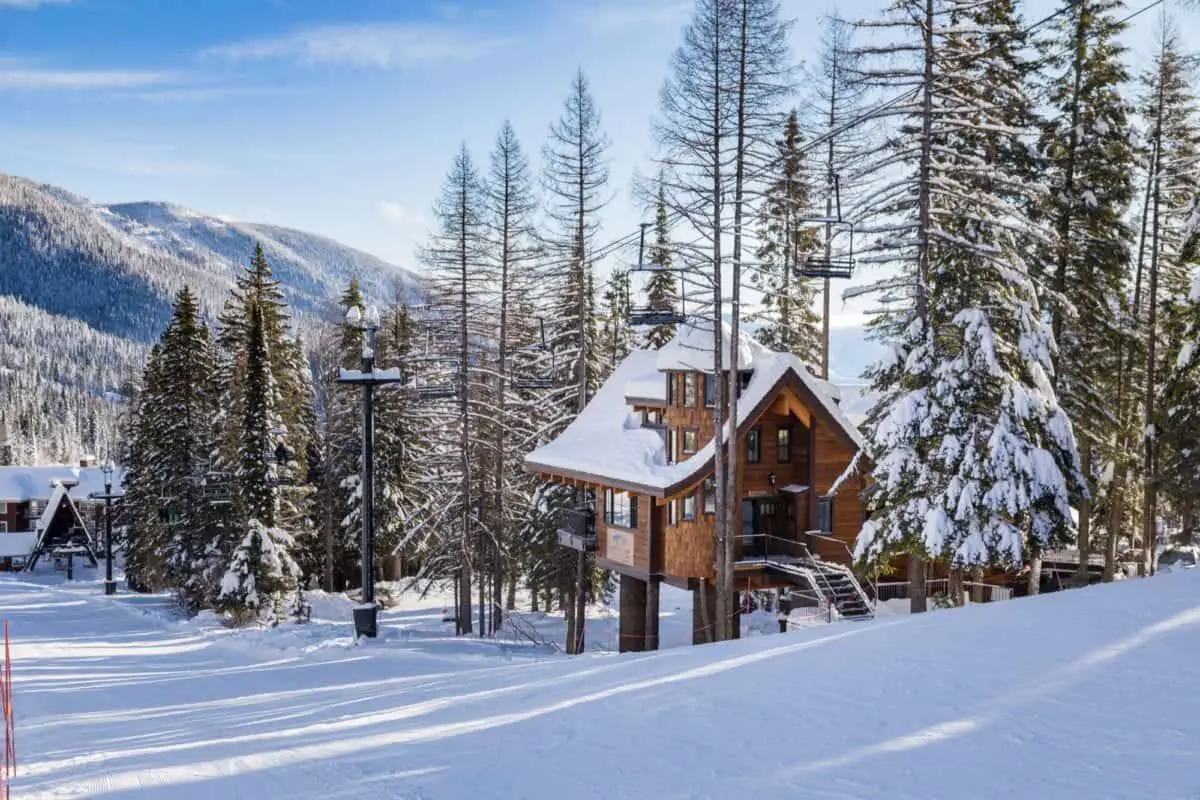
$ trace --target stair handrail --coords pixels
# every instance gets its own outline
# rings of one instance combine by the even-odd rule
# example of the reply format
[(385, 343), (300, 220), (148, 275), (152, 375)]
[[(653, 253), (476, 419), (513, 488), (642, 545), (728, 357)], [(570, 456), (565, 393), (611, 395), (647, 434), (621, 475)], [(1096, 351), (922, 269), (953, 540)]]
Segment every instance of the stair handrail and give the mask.
[(830, 562), (821, 562), (823, 566), (834, 570), (845, 575), (849, 580), (862, 601), (868, 609), (872, 608), (871, 600), (858, 580), (852, 569), (843, 565)]

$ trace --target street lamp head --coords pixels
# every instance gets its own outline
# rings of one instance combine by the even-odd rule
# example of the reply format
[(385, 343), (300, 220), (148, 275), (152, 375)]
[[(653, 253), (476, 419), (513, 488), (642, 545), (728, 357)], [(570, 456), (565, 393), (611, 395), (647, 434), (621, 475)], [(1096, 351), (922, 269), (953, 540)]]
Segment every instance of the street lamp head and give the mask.
[(345, 321), (350, 327), (359, 328), (362, 326), (363, 315), (362, 310), (359, 306), (355, 305), (346, 310)]
[(110, 458), (101, 466), (101, 470), (106, 479), (110, 479), (116, 468)]

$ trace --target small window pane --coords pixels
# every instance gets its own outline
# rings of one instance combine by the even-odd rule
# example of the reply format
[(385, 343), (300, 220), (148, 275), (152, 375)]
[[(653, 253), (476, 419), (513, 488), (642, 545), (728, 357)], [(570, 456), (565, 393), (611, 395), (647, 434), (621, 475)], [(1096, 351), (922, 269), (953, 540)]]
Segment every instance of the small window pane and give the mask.
[(791, 463), (791, 429), (788, 427), (781, 427), (777, 429), (777, 461), (780, 463)]
[(668, 525), (672, 527), (676, 526), (678, 521), (677, 513), (677, 506), (676, 501), (672, 500), (667, 505), (667, 517)]
[(818, 528), (821, 533), (833, 533), (833, 502), (834, 498), (830, 496), (818, 498), (817, 514)]
[(695, 407), (697, 404), (697, 388), (696, 381), (698, 377), (696, 373), (686, 373), (684, 376), (684, 405), (688, 407)]
[(683, 431), (683, 439), (682, 448), (684, 454), (694, 454), (697, 450), (698, 432), (693, 429)]
[(687, 496), (682, 499), (682, 511), (681, 516), (684, 521), (694, 521), (696, 518), (696, 497), (694, 493)]
[(761, 428), (755, 427), (748, 432), (747, 437), (747, 463), (761, 463)]
[(666, 460), (668, 464), (672, 464), (676, 462), (677, 442), (677, 430), (673, 427), (668, 429), (667, 433), (666, 454)]
[(716, 400), (716, 380), (714, 375), (708, 374), (703, 375), (703, 387), (704, 403), (706, 407), (714, 407)]
[(675, 406), (675, 373), (671, 372), (666, 372), (666, 401), (668, 406)]
[(716, 504), (716, 484), (715, 477), (708, 477), (703, 484), (703, 509), (705, 514), (715, 514)]

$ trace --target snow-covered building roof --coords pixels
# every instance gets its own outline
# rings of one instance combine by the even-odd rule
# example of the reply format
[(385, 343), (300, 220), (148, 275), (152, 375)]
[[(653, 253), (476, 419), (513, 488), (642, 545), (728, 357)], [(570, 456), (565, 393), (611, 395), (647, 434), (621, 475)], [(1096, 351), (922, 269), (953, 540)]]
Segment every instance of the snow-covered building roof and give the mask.
[[(698, 321), (679, 326), (676, 336), (657, 351), (656, 367), (660, 371), (712, 371), (714, 360), (714, 337), (711, 321)], [(756, 358), (771, 353), (743, 332), (738, 338), (736, 351), (738, 355), (738, 369), (744, 371), (756, 368)], [(721, 329), (722, 361), (726, 370), (731, 363), (732, 343), (732, 328), (727, 324), (722, 322)]]
[[(78, 484), (70, 493), (77, 499), (85, 499), (89, 493), (104, 491), (104, 476), (100, 467), (45, 466), (32, 467), (26, 466), (0, 466), (0, 501), (13, 502), (27, 502), (31, 500), (45, 500), (51, 497), (53, 491), (52, 482), (77, 479)], [(112, 482), (114, 487), (120, 487), (124, 474), (124, 468), (118, 467), (113, 471)]]
[[(665, 391), (665, 381), (659, 370), (711, 370), (711, 347), (708, 362), (689, 356), (686, 363), (681, 354), (686, 352), (675, 340), (659, 351), (634, 350), (617, 368), (578, 417), (557, 438), (528, 454), (525, 459), (527, 469), (603, 484), (660, 497), (673, 495), (700, 481), (710, 470), (714, 455), (712, 441), (684, 461), (668, 465), (662, 431), (643, 427), (641, 418), (630, 407), (652, 391), (651, 382), (655, 382), (660, 397)], [(771, 352), (752, 342), (746, 347), (747, 360), (754, 372), (739, 401), (738, 431), (758, 417), (783, 386), (791, 386), (821, 419), (843, 435), (853, 447), (865, 451), (866, 441), (840, 408), (824, 382), (814, 377), (798, 358), (790, 354)], [(694, 330), (680, 332), (686, 345), (696, 345)], [(662, 355), (669, 348), (675, 355)]]

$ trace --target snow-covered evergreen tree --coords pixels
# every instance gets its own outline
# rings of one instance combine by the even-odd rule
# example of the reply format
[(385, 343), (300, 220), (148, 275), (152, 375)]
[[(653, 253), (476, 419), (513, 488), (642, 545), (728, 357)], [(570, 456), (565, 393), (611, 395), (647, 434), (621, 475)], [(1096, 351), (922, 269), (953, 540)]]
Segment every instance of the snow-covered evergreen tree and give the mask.
[[(673, 257), (671, 252), (670, 227), (664, 189), (660, 175), (655, 205), (654, 238), (648, 253), (648, 263), (660, 268), (650, 276), (645, 288), (647, 307), (654, 310), (672, 312), (681, 311), (681, 292), (680, 279), (672, 268)], [(675, 336), (676, 326), (672, 324), (653, 326), (643, 334), (644, 347), (659, 349)]]
[(292, 537), (280, 528), (270, 528), (257, 519), (251, 519), (246, 534), (233, 550), (228, 568), (221, 580), (217, 597), (217, 608), (238, 622), (244, 623), (261, 618), (264, 614), (272, 621), (279, 621), (283, 613), (283, 598), (296, 587), (299, 567), (288, 552), (294, 544)]
[[(1124, 219), (1133, 196), (1134, 152), (1129, 138), (1131, 107), (1122, 90), (1128, 78), (1118, 37), (1125, 26), (1116, 17), (1123, 4), (1120, 0), (1065, 0), (1051, 22), (1044, 81), (1048, 111), (1040, 133), (1041, 178), (1048, 188), (1034, 214), (1045, 222), (1050, 236), (1040, 271), (1035, 275), (1046, 301), (1058, 347), (1055, 388), (1079, 435), (1082, 467), (1090, 489), (1081, 499), (1079, 545), (1089, 551), (1094, 506), (1088, 499), (1100, 488), (1097, 479), (1103, 461), (1117, 460), (1115, 484), (1109, 490), (1119, 497), (1127, 464), (1128, 426), (1122, 432), (1118, 420), (1131, 395), (1130, 365), (1133, 359), (1127, 285), (1133, 232)], [(1115, 557), (1115, 537), (1110, 535), (1109, 556)], [(1119, 503), (1108, 501), (1111, 512), (1119, 513)], [(1109, 517), (1110, 534), (1115, 518)]]
[[(1028, 254), (1040, 232), (1016, 221), (1012, 212), (1037, 200), (1026, 139), (1033, 125), (1022, 27), (1011, 0), (949, 1), (927, 7), (901, 1), (880, 25), (911, 30), (922, 58), (909, 74), (922, 76), (917, 102), (905, 107), (901, 136), (888, 145), (891, 160), (908, 168), (905, 177), (875, 189), (879, 236), (873, 252), (913, 260), (902, 264), (908, 279), (882, 288), (909, 288), (915, 301), (902, 316), (885, 318), (879, 329), (894, 332), (893, 351), (873, 372), (881, 397), (867, 421), (876, 464), (868, 500), (871, 515), (858, 540), (857, 555), (872, 560), (905, 550), (918, 565), (926, 558), (943, 558), (955, 567), (1020, 563), (1026, 542), (1034, 551), (1065, 540), (1071, 533), (1071, 504), (1083, 491), (1071, 422), (1058, 404), (1052, 383), (1054, 340), (1041, 312), (1035, 279), (1039, 266)], [(896, 72), (889, 64), (874, 73), (878, 80)], [(924, 584), (920, 566), (909, 577)]]
[(810, 207), (809, 177), (806, 158), (801, 148), (802, 140), (797, 112), (792, 111), (787, 120), (783, 137), (776, 143), (777, 151), (769, 169), (771, 177), (758, 214), (759, 231), (758, 266), (751, 273), (751, 283), (762, 292), (762, 310), (749, 316), (749, 320), (760, 324), (755, 336), (759, 342), (773, 350), (793, 353), (817, 371), (824, 358), (820, 318), (813, 308), (819, 288), (815, 282), (796, 273), (805, 258), (818, 247), (818, 230), (800, 222)]

